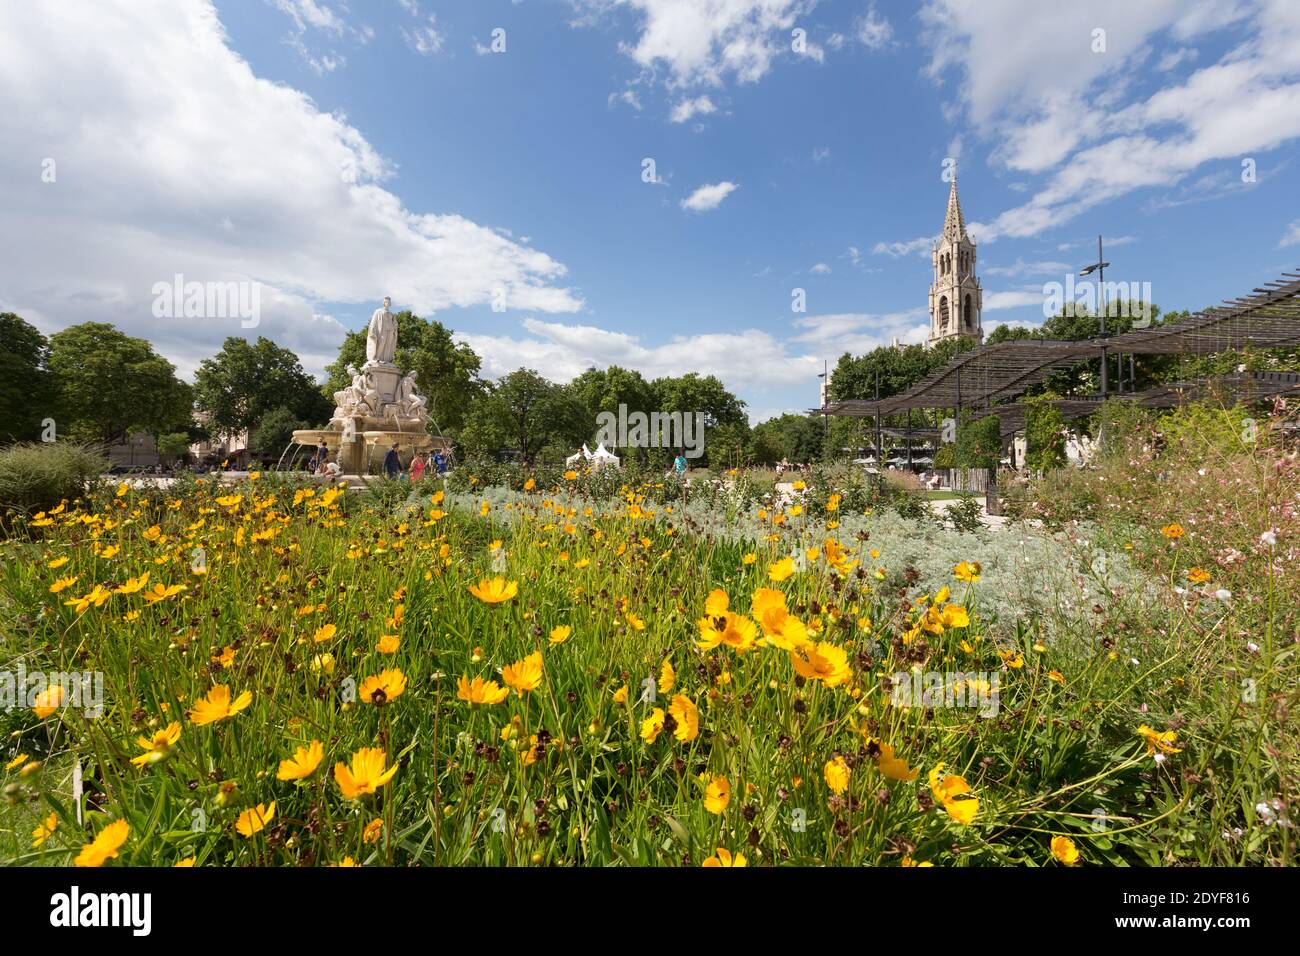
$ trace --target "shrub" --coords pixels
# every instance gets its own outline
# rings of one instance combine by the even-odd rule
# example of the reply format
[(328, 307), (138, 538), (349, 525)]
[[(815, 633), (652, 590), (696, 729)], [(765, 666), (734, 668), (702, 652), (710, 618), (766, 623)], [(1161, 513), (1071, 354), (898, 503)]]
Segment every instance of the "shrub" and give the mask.
[(14, 514), (25, 516), (55, 507), (63, 500), (73, 500), (86, 492), (99, 474), (107, 470), (108, 462), (99, 446), (67, 442), (53, 443), (32, 442), (13, 445), (0, 451), (0, 520), (7, 524)]
[(982, 529), (983, 525), (982, 521), (983, 509), (978, 498), (972, 495), (966, 495), (959, 498), (948, 507), (945, 516), (955, 530), (965, 532), (976, 532)]

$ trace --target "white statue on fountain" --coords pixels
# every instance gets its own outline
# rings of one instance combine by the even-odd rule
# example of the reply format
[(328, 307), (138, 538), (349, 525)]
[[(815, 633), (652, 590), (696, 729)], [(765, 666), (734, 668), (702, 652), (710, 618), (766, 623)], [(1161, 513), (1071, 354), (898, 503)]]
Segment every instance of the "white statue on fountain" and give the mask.
[(392, 365), (395, 355), (398, 329), (395, 316), (389, 310), (391, 298), (385, 295), (382, 307), (373, 312), (367, 331), (366, 351), (367, 357), (366, 366), (379, 365)]

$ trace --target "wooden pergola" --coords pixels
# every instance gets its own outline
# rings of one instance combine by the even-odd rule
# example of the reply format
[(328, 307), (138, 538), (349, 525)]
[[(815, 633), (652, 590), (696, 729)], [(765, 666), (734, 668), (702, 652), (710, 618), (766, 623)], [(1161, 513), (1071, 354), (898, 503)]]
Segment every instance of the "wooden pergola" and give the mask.
[[(814, 412), (823, 415), (878, 418), (915, 409), (980, 408), (1004, 418), (1003, 435), (1018, 406), (1000, 405), (1047, 378), (1052, 372), (1092, 359), (1105, 360), (1109, 354), (1154, 355), (1205, 355), (1249, 346), (1261, 349), (1300, 346), (1300, 272), (1290, 272), (1245, 296), (1159, 326), (1078, 341), (1018, 340), (979, 346), (962, 353), (905, 392), (877, 400), (853, 399), (831, 402)], [(1248, 373), (1215, 380), (1245, 401), (1300, 390), (1291, 373)], [(1157, 407), (1171, 398), (1210, 387), (1206, 380), (1175, 383), (1140, 393), (1122, 393), (1117, 396)], [(1106, 396), (1063, 399), (1063, 413), (1068, 418), (1089, 414)], [(1023, 408), (1019, 413), (1023, 428)]]

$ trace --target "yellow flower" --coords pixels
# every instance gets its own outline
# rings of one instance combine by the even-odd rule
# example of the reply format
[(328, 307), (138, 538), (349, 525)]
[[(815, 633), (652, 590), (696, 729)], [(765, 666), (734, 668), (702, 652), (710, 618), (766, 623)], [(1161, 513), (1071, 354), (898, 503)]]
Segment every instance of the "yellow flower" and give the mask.
[(536, 651), (523, 659), (505, 667), (502, 672), (502, 677), (506, 684), (515, 690), (521, 698), (525, 692), (534, 690), (540, 685), (543, 673), (542, 651)]
[(768, 572), (769, 579), (775, 582), (780, 582), (785, 580), (792, 576), (794, 572), (794, 562), (792, 557), (788, 556), (768, 566)]
[(975, 582), (979, 580), (982, 570), (981, 562), (969, 562), (963, 561), (954, 566), (954, 574), (957, 579), (966, 582)]
[(116, 858), (120, 849), (129, 837), (130, 828), (125, 820), (116, 820), (105, 827), (91, 843), (84, 845), (74, 862), (77, 867), (101, 867), (107, 860)]
[[(973, 821), (978, 811), (979, 799), (970, 795), (970, 788), (964, 778), (955, 774), (943, 774), (944, 763), (940, 763), (929, 772), (929, 781), (931, 790), (935, 797), (943, 806), (953, 821), (962, 825), (968, 825)], [(957, 800), (964, 795), (967, 799)]]
[(1182, 749), (1172, 746), (1177, 740), (1177, 733), (1171, 730), (1160, 732), (1144, 724), (1138, 728), (1137, 733), (1146, 740), (1148, 756), (1155, 755), (1158, 751), (1162, 754), (1173, 754), (1180, 753)]
[(653, 744), (664, 727), (665, 715), (663, 708), (654, 708), (649, 716), (642, 722), (640, 736), (648, 744)]
[(967, 610), (964, 606), (953, 604), (947, 604), (939, 614), (944, 628), (951, 629), (968, 627), (970, 622)]
[(143, 766), (161, 761), (170, 755), (171, 749), (177, 742), (181, 736), (182, 728), (179, 722), (173, 721), (163, 729), (157, 732), (151, 737), (141, 736), (137, 738), (137, 743), (145, 752), (130, 761), (137, 766)]
[(47, 569), (55, 570), (63, 566), (68, 563), (69, 559), (67, 556), (62, 556), (47, 563)]
[(548, 640), (553, 645), (563, 644), (572, 634), (572, 627), (567, 625), (561, 625), (552, 629), (549, 634)]
[(629, 695), (629, 685), (625, 684), (613, 694), (613, 698), (616, 703), (624, 704), (627, 700)]
[(392, 779), (398, 769), (396, 765), (385, 770), (386, 756), (384, 750), (377, 748), (362, 748), (353, 755), (350, 767), (341, 762), (336, 763), (334, 770), (335, 778), (345, 798), (350, 800), (375, 793)]
[(1013, 650), (1007, 651), (999, 651), (999, 656), (1008, 668), (1017, 669), (1023, 668), (1024, 664), (1024, 659), (1021, 652)]
[(691, 742), (699, 735), (699, 711), (695, 704), (683, 694), (675, 694), (670, 702), (669, 711), (675, 722), (676, 726), (673, 733), (676, 739), (682, 742)]
[(707, 811), (714, 814), (722, 814), (730, 803), (731, 791), (730, 785), (726, 777), (718, 775), (714, 777), (706, 788), (704, 803)]
[(723, 643), (738, 653), (743, 653), (751, 649), (754, 645), (757, 633), (757, 626), (751, 619), (742, 617), (729, 610), (718, 616), (700, 618), (697, 623), (700, 634), (699, 645), (701, 649), (710, 650)]
[(797, 673), (806, 679), (822, 681), (825, 686), (834, 687), (847, 682), (851, 675), (845, 650), (827, 642), (822, 642), (814, 646), (810, 642), (799, 646), (790, 651), (791, 661)]
[(58, 684), (54, 684), (37, 694), (33, 701), (32, 708), (37, 717), (43, 719), (50, 716), (58, 710), (64, 703), (67, 695), (63, 687)]
[(826, 763), (823, 770), (824, 779), (833, 793), (838, 794), (842, 793), (848, 788), (851, 770), (842, 756), (837, 756)]
[(574, 481), (578, 476), (577, 472), (573, 470), (566, 470), (563, 475), (563, 476), (566, 481)]
[(331, 675), (335, 672), (336, 661), (333, 655), (329, 653), (314, 655), (311, 664), (313, 672), (322, 671), (327, 675)]
[(56, 831), (58, 823), (58, 818), (57, 813), (52, 813), (42, 821), (32, 832), (33, 841), (31, 847), (39, 847)]
[(152, 589), (144, 592), (147, 604), (153, 604), (172, 597), (180, 593), (181, 591), (186, 590), (186, 586), (181, 584), (166, 586), (160, 582), (154, 585)]
[(296, 747), (292, 758), (280, 761), (276, 779), (283, 781), (294, 781), (303, 780), (313, 774), (323, 759), (323, 744), (318, 740), (314, 739), (305, 747)]
[(401, 670), (395, 668), (382, 671), (380, 674), (368, 677), (363, 682), (359, 690), (360, 699), (377, 706), (382, 706), (400, 697), (406, 689), (407, 679)]
[(337, 632), (336, 625), (329, 623), (318, 628), (313, 635), (313, 643), (322, 643), (333, 638)]
[(672, 665), (671, 660), (665, 660), (662, 665), (657, 689), (659, 693), (670, 693), (676, 685), (676, 675), (675, 670)]
[(196, 863), (196, 857), (192, 856), (181, 859), (173, 865), (173, 868), (193, 868)]
[(485, 681), (480, 677), (475, 677), (471, 683), (465, 674), (459, 678), (457, 698), (473, 705), (500, 703), (508, 697), (509, 692), (507, 688), (501, 687), (494, 681)]
[(903, 867), (914, 868), (920, 868), (933, 867), (933, 863), (928, 861), (923, 861), (919, 862), (914, 860), (909, 855), (905, 855), (899, 864)]
[(532, 478), (528, 478), (525, 482), (523, 487), (524, 491), (532, 491), (536, 486), (536, 481)]
[(510, 600), (518, 594), (518, 583), (513, 581), (507, 583), (503, 577), (498, 576), (489, 581), (485, 579), (478, 584), (468, 587), (469, 592), (483, 602), (489, 604), (495, 604)]
[(197, 700), (189, 713), (190, 722), (200, 726), (231, 718), (250, 705), (252, 697), (251, 691), (244, 691), (232, 703), (230, 687), (218, 684), (213, 686), (206, 696)]
[(882, 775), (890, 779), (902, 782), (909, 782), (915, 779), (919, 773), (919, 769), (909, 768), (906, 760), (895, 756), (892, 745), (883, 742), (871, 740), (868, 744), (868, 753), (874, 755), (876, 767)]
[(5, 765), (5, 770), (7, 771), (19, 767), (28, 761), (29, 755), (25, 753), (20, 753)]
[(247, 809), (240, 813), (236, 823), (236, 829), (239, 834), (248, 838), (261, 831), (274, 818), (276, 811), (276, 802), (272, 801), (269, 806), (259, 803), (256, 807)]
[(1061, 684), (1065, 683), (1064, 675), (1058, 670), (1052, 668), (1047, 675), (1048, 679)]
[(747, 867), (747, 861), (743, 853), (738, 853), (733, 856), (727, 849), (719, 847), (715, 851), (715, 855), (710, 857), (703, 862), (702, 866), (712, 868), (722, 867), (726, 868)]
[(1201, 584), (1209, 582), (1213, 576), (1207, 571), (1198, 567), (1191, 567), (1186, 573), (1189, 582), (1195, 584)]
[(375, 818), (363, 829), (363, 843), (376, 843), (379, 841), (383, 827), (383, 822), (382, 818)]
[(742, 563), (747, 566), (755, 563), (757, 558), (756, 553), (750, 552), (743, 555), (742, 559)]
[(783, 607), (768, 607), (763, 610), (759, 618), (765, 635), (771, 645), (784, 650), (792, 650), (807, 643), (808, 637), (807, 627)]
[(1080, 856), (1077, 847), (1067, 836), (1057, 836), (1051, 840), (1051, 854), (1060, 862), (1068, 866), (1074, 866), (1078, 861)]
[(75, 606), (76, 614), (81, 614), (91, 607), (99, 608), (112, 597), (112, 591), (97, 583), (91, 591), (79, 598), (74, 598), (63, 602), (68, 606)]
[(721, 589), (713, 589), (707, 597), (705, 603), (705, 613), (707, 616), (714, 617), (723, 615), (729, 609), (729, 597), (725, 591)]
[(377, 644), (376, 649), (379, 653), (389, 655), (395, 654), (400, 645), (400, 640), (398, 636), (394, 634), (382, 636)]
[(1161, 534), (1171, 540), (1176, 541), (1185, 535), (1185, 531), (1181, 525), (1175, 522), (1167, 525), (1161, 528)]
[(56, 580), (48, 588), (49, 593), (57, 594), (74, 584), (79, 579), (80, 575), (73, 575)]

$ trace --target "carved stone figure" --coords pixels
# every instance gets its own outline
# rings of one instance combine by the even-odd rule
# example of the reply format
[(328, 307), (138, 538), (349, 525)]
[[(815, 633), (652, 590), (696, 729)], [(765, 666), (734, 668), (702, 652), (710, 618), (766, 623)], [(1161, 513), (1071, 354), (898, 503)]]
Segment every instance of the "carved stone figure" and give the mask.
[(388, 310), (392, 299), (385, 295), (382, 307), (373, 312), (368, 328), (366, 344), (367, 364), (391, 364), (394, 359), (397, 341), (397, 325), (395, 315)]

